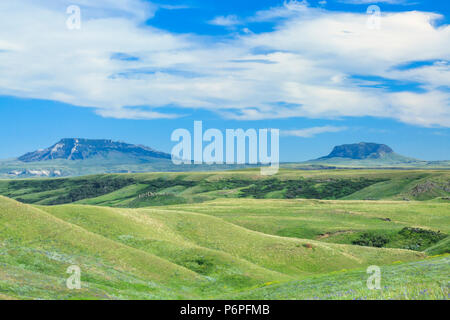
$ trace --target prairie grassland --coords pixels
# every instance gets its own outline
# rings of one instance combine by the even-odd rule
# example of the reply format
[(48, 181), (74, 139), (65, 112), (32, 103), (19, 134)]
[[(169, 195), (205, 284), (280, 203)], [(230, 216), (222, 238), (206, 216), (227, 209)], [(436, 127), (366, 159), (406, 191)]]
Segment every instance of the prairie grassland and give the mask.
[(54, 205), (72, 203), (119, 207), (142, 207), (204, 202), (220, 198), (293, 199), (366, 200), (432, 200), (448, 203), (450, 196), (450, 172), (441, 170), (332, 170), (312, 171), (282, 170), (274, 177), (261, 177), (258, 170), (243, 170), (241, 171), (183, 173), (111, 174), (59, 179), (0, 180), (0, 194), (24, 203), (46, 205)]
[(444, 236), (450, 233), (450, 208), (447, 203), (410, 201), (344, 201), (306, 200), (218, 199), (213, 201), (205, 203), (159, 207), (159, 209), (200, 213), (214, 216), (248, 229), (279, 236), (318, 240), (325, 242), (345, 243), (349, 244), (363, 233), (369, 232), (393, 238), (387, 247), (405, 248), (408, 244), (399, 240), (398, 233), (405, 227), (417, 228), (439, 232)]
[[(448, 172), (436, 171), (348, 170), (305, 172), (282, 170), (275, 178), (262, 179), (255, 170), (241, 171), (213, 173), (167, 173), (108, 175), (64, 179), (0, 181), (0, 199), (0, 299), (315, 299), (448, 299), (450, 211), (447, 188)], [(382, 290), (368, 290), (366, 268), (371, 265), (380, 266), (382, 271)], [(82, 290), (70, 290), (66, 288), (67, 268), (74, 264), (81, 268)], [(322, 200), (301, 198), (322, 195)]]
[[(368, 295), (363, 284), (355, 285), (355, 279), (363, 277), (364, 271), (344, 271), (364, 268), (370, 265), (392, 266), (393, 270), (404, 264), (405, 268), (433, 269), (432, 281), (421, 281), (423, 290), (436, 291), (437, 285), (448, 278), (448, 260), (437, 261), (435, 266), (410, 264), (427, 258), (426, 253), (390, 248), (374, 248), (272, 235), (248, 229), (227, 221), (222, 217), (216, 217), (175, 207), (136, 209), (112, 208), (81, 205), (43, 206), (33, 207), (2, 197), (0, 201), (1, 240), (0, 269), (0, 291), (4, 298), (85, 299), (136, 299), (245, 298), (313, 298), (317, 296), (324, 298), (337, 298), (341, 295), (331, 295), (325, 288), (325, 284), (333, 279), (338, 293), (344, 290), (350, 283), (360, 289), (353, 295), (367, 298), (395, 297), (407, 284), (417, 280), (406, 276), (393, 282), (384, 296)], [(79, 291), (65, 288), (66, 270), (69, 265), (80, 265), (82, 272), (83, 289)], [(319, 284), (310, 293), (297, 289), (299, 283), (303, 285), (309, 281)], [(244, 206), (246, 202), (257, 201), (261, 210), (268, 207), (264, 201), (242, 199), (237, 201)], [(410, 298), (415, 298), (416, 286), (405, 289)], [(214, 211), (218, 201), (211, 203), (210, 211)]]
[(367, 286), (368, 275), (365, 270), (344, 270), (324, 275), (315, 276), (304, 280), (281, 283), (269, 283), (264, 286), (234, 295), (226, 295), (222, 298), (237, 299), (245, 299), (254, 300), (259, 299), (282, 300), (290, 299), (315, 300), (440, 300), (449, 300), (450, 281), (449, 270), (450, 256), (446, 255), (415, 262), (395, 264), (381, 267), (381, 273), (380, 290), (370, 290)]

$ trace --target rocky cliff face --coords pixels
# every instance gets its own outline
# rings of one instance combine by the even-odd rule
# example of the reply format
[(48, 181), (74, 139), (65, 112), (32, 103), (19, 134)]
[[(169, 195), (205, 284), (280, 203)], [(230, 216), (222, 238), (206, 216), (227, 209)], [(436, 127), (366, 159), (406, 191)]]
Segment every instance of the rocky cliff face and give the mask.
[(327, 156), (320, 159), (340, 158), (359, 159), (379, 159), (389, 154), (393, 154), (395, 152), (388, 146), (383, 144), (371, 143), (366, 143), (362, 142), (357, 144), (348, 144), (335, 147), (331, 153)]

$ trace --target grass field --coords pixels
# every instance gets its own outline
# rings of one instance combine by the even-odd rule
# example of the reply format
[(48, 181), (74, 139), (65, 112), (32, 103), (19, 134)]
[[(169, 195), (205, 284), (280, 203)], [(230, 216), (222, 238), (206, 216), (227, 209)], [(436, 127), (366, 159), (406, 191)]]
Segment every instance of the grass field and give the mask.
[[(350, 244), (364, 233), (383, 235), (391, 240), (386, 246), (407, 249), (411, 249), (419, 243), (426, 245), (426, 235), (420, 235), (421, 240), (411, 236), (406, 239), (399, 233), (405, 228), (412, 228), (431, 231), (439, 236), (436, 240), (441, 241), (450, 233), (449, 216), (450, 212), (448, 203), (424, 202), (382, 201), (336, 201), (314, 200), (262, 200), (240, 199), (219, 199), (208, 203), (172, 206), (164, 208), (169, 210), (197, 212), (215, 216), (232, 223), (253, 230), (278, 236), (318, 240), (325, 242), (345, 243)], [(427, 249), (420, 246), (416, 249), (422, 250)]]
[[(0, 205), (0, 299), (421, 299), (448, 299), (450, 212), (448, 198), (448, 173), (439, 171), (407, 171), (363, 170), (313, 171), (309, 172), (283, 171), (274, 178), (261, 179), (253, 170), (239, 172), (209, 173), (108, 175), (63, 179), (0, 181)], [(82, 290), (69, 290), (66, 286), (67, 268), (73, 265), (81, 267)], [(380, 266), (382, 273), (381, 290), (368, 290), (366, 268), (372, 265)], [(321, 199), (310, 199), (309, 195), (322, 195)]]
[(99, 175), (72, 178), (46, 179), (0, 180), (0, 194), (27, 204), (57, 205), (76, 202), (84, 204), (120, 207), (142, 207), (203, 202), (221, 198), (280, 199), (318, 199), (341, 200), (431, 200), (448, 202), (450, 198), (450, 171), (420, 170), (330, 170), (314, 171), (282, 170), (276, 175), (272, 177), (261, 176), (259, 170), (251, 170), (215, 172), (176, 173), (119, 174)]

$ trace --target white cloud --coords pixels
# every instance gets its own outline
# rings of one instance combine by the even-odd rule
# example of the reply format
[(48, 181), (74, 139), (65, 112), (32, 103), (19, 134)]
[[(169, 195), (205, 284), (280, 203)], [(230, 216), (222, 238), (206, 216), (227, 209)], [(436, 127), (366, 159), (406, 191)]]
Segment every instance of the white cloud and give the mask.
[(288, 0), (290, 1), (284, 0), (283, 6), (270, 8), (271, 9), (258, 11), (254, 16), (247, 19), (250, 22), (261, 22), (274, 20), (282, 18), (287, 18), (295, 16), (302, 12), (304, 13), (310, 10), (309, 3), (305, 0), (300, 1), (298, 0)]
[(159, 3), (158, 8), (160, 8), (168, 10), (179, 10), (192, 8), (190, 6), (186, 5), (166, 5), (160, 4)]
[[(143, 22), (154, 15), (158, 7), (139, 0), (59, 1), (38, 1), (18, 0), (0, 2), (0, 94), (29, 98), (48, 99), (96, 109), (97, 114), (110, 117), (149, 119), (175, 117), (179, 114), (165, 112), (165, 107), (198, 108), (210, 110), (229, 118), (248, 120), (300, 117), (335, 119), (348, 116), (357, 117), (369, 116), (390, 118), (420, 126), (450, 126), (449, 92), (441, 87), (449, 87), (450, 26), (433, 27), (433, 23), (442, 16), (434, 13), (417, 12), (385, 13), (381, 19), (381, 30), (366, 29), (367, 14), (342, 13), (310, 8), (304, 3), (298, 2), (294, 10), (285, 6), (258, 13), (252, 19), (269, 19), (283, 17), (273, 31), (257, 34), (250, 32), (235, 36), (230, 40), (175, 34), (147, 26)], [(393, 81), (417, 81), (422, 92), (404, 89), (398, 93), (383, 87), (371, 87), (366, 85), (378, 81), (371, 78)], [(81, 30), (68, 30), (65, 23), (67, 16), (65, 9), (69, 3), (81, 5), (82, 21)], [(403, 70), (394, 67), (408, 62), (425, 60), (442, 61), (425, 67)], [(228, 26), (240, 19), (228, 17)], [(133, 57), (133, 59), (110, 59), (114, 56)]]
[(209, 21), (209, 24), (228, 27), (234, 26), (242, 23), (236, 15), (230, 15), (226, 16), (219, 16), (214, 18), (213, 20)]
[(429, 127), (435, 125), (440, 125), (446, 127), (450, 127), (450, 96), (444, 92), (436, 91), (433, 91), (422, 94), (407, 92), (400, 92), (389, 95), (391, 107), (393, 108), (389, 111), (389, 115), (404, 122), (426, 127)]
[(326, 133), (332, 133), (339, 132), (347, 130), (347, 128), (346, 127), (324, 126), (322, 127), (316, 127), (301, 129), (295, 130), (291, 130), (281, 131), (282, 135), (289, 136), (293, 136), (305, 138), (311, 138), (319, 134)]
[(131, 108), (118, 108), (114, 109), (100, 109), (95, 112), (102, 116), (111, 118), (122, 119), (144, 120), (161, 119), (171, 119), (179, 117), (179, 115), (171, 114), (166, 114), (152, 111), (135, 109)]

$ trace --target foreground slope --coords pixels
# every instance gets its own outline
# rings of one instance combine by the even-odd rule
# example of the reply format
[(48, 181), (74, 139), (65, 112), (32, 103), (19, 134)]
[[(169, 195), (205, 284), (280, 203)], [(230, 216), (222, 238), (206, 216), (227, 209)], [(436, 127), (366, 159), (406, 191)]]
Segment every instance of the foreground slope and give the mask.
[(271, 284), (234, 295), (225, 295), (221, 298), (252, 300), (266, 299), (277, 300), (293, 299), (324, 300), (373, 300), (377, 299), (390, 300), (448, 300), (450, 292), (448, 284), (450, 280), (449, 270), (450, 256), (447, 255), (410, 263), (396, 263), (392, 265), (381, 267), (381, 282), (380, 290), (371, 290), (366, 286), (368, 275), (365, 269), (350, 271), (344, 270), (314, 277), (303, 280)]
[[(218, 218), (198, 213), (159, 209), (127, 209), (74, 205), (32, 207), (0, 196), (0, 226), (1, 260), (0, 293), (6, 297), (29, 298), (96, 298), (100, 299), (125, 298), (158, 299), (215, 298), (266, 286), (273, 282), (286, 283), (314, 275), (347, 269), (359, 268), (374, 264), (384, 265), (399, 261), (407, 262), (425, 258), (425, 254), (407, 250), (370, 248), (275, 236), (249, 230)], [(82, 272), (83, 289), (79, 292), (65, 289), (66, 270), (69, 265), (80, 265)]]
[[(174, 298), (191, 296), (181, 287), (196, 283), (202, 279), (190, 270), (171, 263), (156, 256), (110, 240), (63, 221), (41, 210), (5, 198), (0, 196), (0, 212), (1, 270), (0, 283), (1, 291), (11, 296), (18, 296), (22, 298), (67, 298), (71, 297), (114, 298), (123, 289), (139, 287), (144, 298)], [(70, 291), (65, 288), (66, 268), (72, 265), (78, 265), (86, 274), (82, 277), (88, 281), (83, 291)]]
[[(94, 207), (69, 205), (42, 208), (50, 213), (73, 224), (78, 224), (84, 228), (103, 235), (112, 239), (119, 239), (122, 234), (132, 238), (127, 244), (133, 246), (146, 242), (146, 249), (153, 253), (166, 254), (166, 248), (160, 248), (165, 242), (188, 245), (193, 244), (197, 246), (226, 253), (262, 267), (269, 270), (295, 277), (337, 270), (344, 268), (353, 268), (374, 263), (387, 263), (399, 260), (407, 261), (413, 259), (424, 257), (423, 254), (404, 250), (365, 248), (356, 246), (338, 245), (306, 240), (273, 236), (253, 231), (228, 223), (221, 219), (198, 213), (171, 211), (160, 209), (141, 209), (137, 210), (123, 209), (105, 209)], [(136, 220), (131, 222), (141, 224), (145, 229), (145, 233), (135, 233), (137, 225), (129, 229), (131, 217)]]

